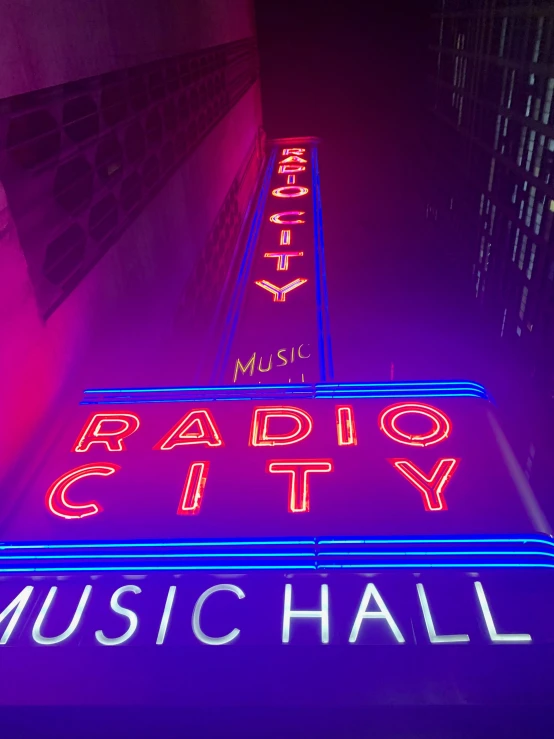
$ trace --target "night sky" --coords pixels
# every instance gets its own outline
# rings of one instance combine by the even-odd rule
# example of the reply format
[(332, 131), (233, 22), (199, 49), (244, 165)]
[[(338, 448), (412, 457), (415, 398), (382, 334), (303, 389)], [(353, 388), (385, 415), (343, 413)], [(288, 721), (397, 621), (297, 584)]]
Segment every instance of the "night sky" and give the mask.
[(428, 0), (406, 3), (343, 2), (330, 4), (285, 0), (261, 0), (256, 4), (261, 65), (264, 125), (269, 137), (312, 135), (321, 136), (321, 175), (331, 316), (337, 379), (387, 380), (394, 362), (394, 380), (462, 377), (487, 380), (486, 346), (476, 330), (471, 301), (471, 275), (455, 284), (441, 253), (433, 250), (427, 235), (425, 218), (428, 169), (425, 160), (428, 113), (428, 74), (432, 73), (433, 58), (427, 47), (432, 41), (430, 16), (434, 5)]

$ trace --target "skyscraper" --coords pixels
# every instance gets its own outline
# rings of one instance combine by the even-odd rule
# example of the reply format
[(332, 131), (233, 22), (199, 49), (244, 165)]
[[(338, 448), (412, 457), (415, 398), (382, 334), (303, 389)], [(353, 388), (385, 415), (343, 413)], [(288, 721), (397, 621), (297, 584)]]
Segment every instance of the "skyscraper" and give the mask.
[(553, 474), (550, 459), (552, 400), (554, 393), (554, 234), (552, 228), (554, 212), (554, 68), (554, 10), (536, 1), (515, 3), (461, 0), (443, 0), (434, 18), (432, 99), (433, 125), (434, 194), (430, 198), (427, 215), (434, 224), (447, 261), (457, 270), (458, 278), (479, 306), (478, 320), (485, 325), (490, 354), (497, 358), (496, 374), (508, 377), (497, 383), (506, 400), (517, 386), (529, 402), (510, 401), (514, 442), (529, 477), (538, 485)]

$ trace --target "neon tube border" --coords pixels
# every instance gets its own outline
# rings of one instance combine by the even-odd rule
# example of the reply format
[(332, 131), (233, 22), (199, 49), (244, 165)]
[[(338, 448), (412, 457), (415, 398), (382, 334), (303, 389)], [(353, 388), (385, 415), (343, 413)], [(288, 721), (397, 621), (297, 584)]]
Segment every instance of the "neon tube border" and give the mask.
[(261, 570), (299, 570), (322, 571), (341, 569), (360, 571), (440, 569), (463, 569), (554, 568), (554, 542), (550, 537), (542, 535), (497, 537), (430, 537), (365, 539), (345, 538), (316, 538), (237, 540), (196, 540), (72, 543), (66, 542), (0, 543), (0, 573), (8, 574), (37, 573), (99, 572), (207, 571), (218, 572)]
[(491, 402), (491, 398), (484, 386), (474, 382), (462, 380), (446, 381), (386, 382), (362, 383), (326, 383), (270, 385), (230, 385), (167, 387), (121, 388), (87, 389), (82, 395), (81, 405), (118, 405), (150, 403), (239, 401), (284, 400), (360, 399), (397, 398), (401, 399), (465, 397), (479, 399)]

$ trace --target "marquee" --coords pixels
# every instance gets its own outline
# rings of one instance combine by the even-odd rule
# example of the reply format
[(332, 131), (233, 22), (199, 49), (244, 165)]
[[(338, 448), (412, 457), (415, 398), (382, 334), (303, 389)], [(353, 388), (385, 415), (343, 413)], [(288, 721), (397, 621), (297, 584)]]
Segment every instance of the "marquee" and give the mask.
[[(158, 644), (193, 641), (220, 646), (230, 643), (292, 642), (299, 623), (308, 623), (305, 633), (319, 643), (458, 643), (551, 641), (550, 631), (529, 617), (501, 629), (492, 609), (508, 614), (515, 586), (540, 610), (546, 593), (531, 586), (519, 572), (547, 572), (554, 560), (549, 527), (507, 443), (486, 390), (474, 381), (355, 383), (334, 381), (327, 304), (316, 140), (277, 142), (268, 157), (214, 371), (220, 382), (207, 387), (86, 389), (79, 404), (51, 431), (3, 493), (1, 510), (0, 585), (0, 643), (59, 644), (69, 640), (88, 623), (88, 644), (119, 645), (135, 640)], [(445, 582), (457, 609), (446, 632), (438, 630), (434, 604), (445, 602)], [(178, 609), (185, 609), (191, 629), (168, 637)], [(52, 636), (52, 622), (66, 624)], [(57, 616), (51, 616), (55, 597), (60, 604)]]

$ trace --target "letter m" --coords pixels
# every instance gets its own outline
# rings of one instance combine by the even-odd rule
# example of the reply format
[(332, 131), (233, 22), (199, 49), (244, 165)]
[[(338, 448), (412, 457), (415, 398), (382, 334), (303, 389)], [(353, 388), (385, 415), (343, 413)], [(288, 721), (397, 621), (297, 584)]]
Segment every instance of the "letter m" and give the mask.
[(255, 351), (244, 367), (239, 359), (236, 360), (233, 382), (236, 382), (239, 370), (244, 374), (250, 369), (250, 375), (252, 376), (254, 371), (256, 355)]

